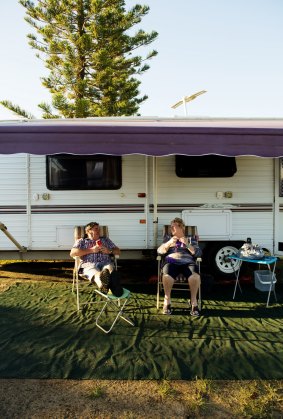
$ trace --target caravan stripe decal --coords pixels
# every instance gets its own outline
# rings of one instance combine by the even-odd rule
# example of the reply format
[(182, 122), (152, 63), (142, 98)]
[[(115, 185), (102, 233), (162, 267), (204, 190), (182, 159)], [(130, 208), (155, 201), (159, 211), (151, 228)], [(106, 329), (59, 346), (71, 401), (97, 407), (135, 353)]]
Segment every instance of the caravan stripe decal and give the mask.
[(144, 205), (67, 205), (49, 206), (43, 205), (45, 206), (31, 206), (31, 214), (54, 213), (60, 214), (64, 213), (66, 214), (73, 213), (132, 213), (137, 213), (144, 212)]
[(0, 206), (0, 214), (26, 214), (26, 206), (22, 206), (23, 205), (19, 206)]
[[(31, 205), (31, 214), (55, 214), (100, 213), (144, 213), (144, 205), (140, 204), (116, 205), (111, 204), (107, 205)], [(202, 204), (164, 204), (158, 205), (158, 213), (181, 212), (185, 210), (193, 210), (197, 209), (201, 210), (206, 209), (229, 209), (233, 212), (270, 212), (274, 210), (272, 204), (262, 204), (239, 204), (230, 208), (219, 206), (213, 206), (209, 207)], [(26, 206), (20, 205), (12, 205), (10, 206), (0, 206), (0, 214), (26, 214), (27, 210)], [(152, 213), (154, 209), (152, 203), (149, 207), (149, 211)], [(283, 203), (279, 209), (281, 213), (283, 210)]]
[[(215, 205), (207, 206), (203, 206), (203, 204), (163, 204), (158, 206), (158, 213), (179, 212), (186, 210), (230, 210), (233, 212), (273, 212), (273, 204), (238, 204), (232, 207), (219, 206)], [(153, 205), (150, 205), (150, 212), (154, 211)]]

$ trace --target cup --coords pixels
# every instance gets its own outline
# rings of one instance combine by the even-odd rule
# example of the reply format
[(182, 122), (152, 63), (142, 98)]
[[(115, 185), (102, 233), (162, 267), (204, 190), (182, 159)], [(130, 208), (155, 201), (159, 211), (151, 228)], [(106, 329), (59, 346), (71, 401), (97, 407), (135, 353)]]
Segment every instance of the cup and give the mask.
[(97, 247), (98, 246), (101, 246), (102, 244), (102, 242), (99, 238), (96, 242)]

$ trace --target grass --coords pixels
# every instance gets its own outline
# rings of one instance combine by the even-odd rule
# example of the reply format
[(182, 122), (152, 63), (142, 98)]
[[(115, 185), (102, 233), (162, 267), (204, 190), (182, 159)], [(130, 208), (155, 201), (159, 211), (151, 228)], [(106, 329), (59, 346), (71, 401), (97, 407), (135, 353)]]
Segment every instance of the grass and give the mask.
[(170, 398), (178, 400), (184, 407), (187, 412), (188, 417), (193, 417), (195, 418), (204, 413), (209, 411), (209, 404), (212, 393), (213, 386), (212, 381), (203, 379), (197, 379), (191, 383), (190, 391), (184, 392), (178, 391), (170, 381), (164, 380), (159, 383), (158, 392), (162, 399), (163, 400)]
[(263, 381), (252, 381), (247, 388), (246, 386), (243, 387), (241, 386), (233, 392), (233, 396), (236, 413), (237, 414), (247, 418), (256, 418), (260, 419), (267, 418), (273, 418), (276, 411), (282, 403), (282, 387), (278, 388), (274, 385), (272, 385)]
[(209, 417), (210, 418), (245, 418), (254, 419), (283, 418), (283, 385), (282, 381), (264, 381), (262, 380), (225, 382), (223, 381), (219, 382), (205, 379), (197, 379), (191, 382), (172, 382), (168, 380), (163, 380), (157, 384), (157, 392), (160, 397), (162, 402), (171, 400), (179, 403), (182, 407), (186, 417), (198, 419)]
[(105, 396), (106, 394), (105, 389), (102, 387), (98, 385), (95, 385), (91, 390), (89, 396), (90, 399), (97, 399)]
[(191, 415), (196, 416), (201, 413), (205, 413), (205, 412), (209, 411), (210, 402), (212, 393), (212, 381), (204, 379), (196, 379), (196, 380), (193, 386), (193, 391), (187, 395), (185, 399), (187, 406), (187, 408)]
[(169, 397), (173, 397), (178, 394), (177, 393), (177, 392), (172, 385), (169, 380), (162, 380), (158, 385), (158, 389), (157, 391), (160, 396), (162, 400)]

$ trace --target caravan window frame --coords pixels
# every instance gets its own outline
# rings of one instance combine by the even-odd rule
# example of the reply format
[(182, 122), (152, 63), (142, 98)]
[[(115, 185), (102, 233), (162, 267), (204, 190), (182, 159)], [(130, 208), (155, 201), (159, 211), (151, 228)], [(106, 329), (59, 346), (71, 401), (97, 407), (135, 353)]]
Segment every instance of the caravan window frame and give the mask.
[(95, 155), (82, 155), (60, 154), (46, 156), (46, 185), (49, 190), (116, 190), (121, 188), (122, 184), (122, 161), (121, 156), (115, 156), (99, 154)]

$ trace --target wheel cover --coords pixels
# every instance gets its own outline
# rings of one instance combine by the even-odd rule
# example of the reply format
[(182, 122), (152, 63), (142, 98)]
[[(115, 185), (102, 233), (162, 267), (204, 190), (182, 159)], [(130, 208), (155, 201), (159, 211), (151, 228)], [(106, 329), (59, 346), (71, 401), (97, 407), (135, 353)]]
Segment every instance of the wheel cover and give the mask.
[(241, 262), (238, 260), (229, 259), (226, 257), (235, 254), (238, 250), (238, 249), (232, 246), (224, 246), (216, 253), (215, 258), (215, 262), (217, 267), (219, 271), (226, 274), (230, 274), (234, 272), (235, 271), (239, 270)]

